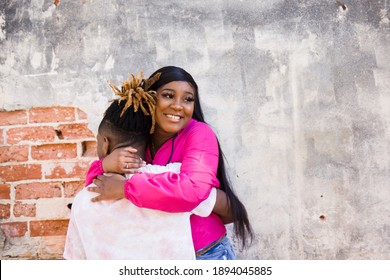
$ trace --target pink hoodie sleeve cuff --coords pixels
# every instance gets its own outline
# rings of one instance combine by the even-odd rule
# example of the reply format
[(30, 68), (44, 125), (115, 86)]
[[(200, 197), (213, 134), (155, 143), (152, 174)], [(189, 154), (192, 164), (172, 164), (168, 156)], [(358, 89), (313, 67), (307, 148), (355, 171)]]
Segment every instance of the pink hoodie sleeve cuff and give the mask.
[(95, 178), (99, 175), (100, 175), (104, 174), (103, 165), (102, 167), (103, 157), (102, 159), (94, 161), (91, 165), (87, 173), (86, 178), (86, 186), (87, 186), (92, 183)]

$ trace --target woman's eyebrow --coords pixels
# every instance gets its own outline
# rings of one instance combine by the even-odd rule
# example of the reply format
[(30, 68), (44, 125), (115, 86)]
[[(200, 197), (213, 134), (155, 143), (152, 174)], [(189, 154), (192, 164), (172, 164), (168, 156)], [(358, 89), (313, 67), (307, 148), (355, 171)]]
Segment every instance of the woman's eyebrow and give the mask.
[(175, 92), (175, 90), (168, 88), (164, 88), (161, 90), (165, 90)]
[[(175, 93), (176, 91), (174, 89), (168, 88), (163, 88), (162, 91), (170, 91)], [(194, 93), (193, 92), (185, 91), (185, 94), (189, 94), (193, 96), (194, 96)]]

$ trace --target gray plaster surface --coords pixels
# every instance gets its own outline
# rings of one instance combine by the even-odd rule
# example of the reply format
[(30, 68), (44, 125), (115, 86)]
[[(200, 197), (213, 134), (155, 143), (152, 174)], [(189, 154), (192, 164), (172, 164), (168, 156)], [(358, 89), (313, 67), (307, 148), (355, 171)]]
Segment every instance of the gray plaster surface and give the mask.
[(51, 1), (37, 0), (22, 1), (2, 0), (0, 4), (0, 109), (11, 110), (36, 106), (69, 105), (79, 107), (88, 113), (91, 128), (94, 132), (112, 94), (107, 84), (108, 79), (118, 83), (130, 73), (142, 70), (146, 76), (164, 65), (179, 65), (192, 73), (198, 83), (206, 118), (219, 137), (229, 165), (229, 171), (237, 193), (247, 207), (256, 236), (252, 246), (244, 250), (237, 248), (239, 257), (246, 259), (390, 259), (390, 1), (357, 0), (344, 2), (346, 9), (331, 0), (192, 1), (123, 1), (61, 1), (57, 8)]

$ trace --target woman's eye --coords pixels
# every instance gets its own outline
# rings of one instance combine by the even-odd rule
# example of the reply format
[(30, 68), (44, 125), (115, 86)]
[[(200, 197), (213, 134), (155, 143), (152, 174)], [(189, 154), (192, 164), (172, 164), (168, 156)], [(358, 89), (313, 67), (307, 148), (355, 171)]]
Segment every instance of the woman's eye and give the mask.
[(169, 93), (163, 93), (162, 96), (166, 98), (171, 99), (173, 98), (173, 94)]
[(187, 97), (183, 100), (186, 102), (194, 102), (195, 101), (193, 97)]

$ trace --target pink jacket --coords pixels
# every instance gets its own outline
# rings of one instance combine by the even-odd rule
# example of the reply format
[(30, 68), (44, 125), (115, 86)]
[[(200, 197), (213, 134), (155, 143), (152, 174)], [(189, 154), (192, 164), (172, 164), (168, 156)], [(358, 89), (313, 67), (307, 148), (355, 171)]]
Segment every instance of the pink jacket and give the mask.
[[(143, 173), (139, 173), (135, 175), (125, 183), (125, 195), (132, 203), (139, 207), (161, 210), (167, 212), (185, 212), (193, 210), (199, 203), (207, 198), (213, 186), (219, 187), (219, 183), (216, 177), (218, 162), (218, 149), (216, 137), (210, 127), (206, 124), (192, 119), (187, 126), (177, 134), (177, 136), (165, 142), (157, 152), (157, 153), (152, 161), (149, 148), (147, 151), (146, 159), (148, 163), (162, 165), (166, 165), (170, 157), (170, 162), (181, 162), (182, 166), (179, 174), (168, 172), (160, 174)], [(191, 216), (191, 222), (192, 234), (195, 250), (198, 250), (208, 245), (225, 234), (226, 229), (220, 218), (213, 212), (210, 216), (205, 218), (194, 215)], [(88, 172), (86, 180), (87, 186), (98, 175), (103, 174), (102, 161), (95, 161)]]

